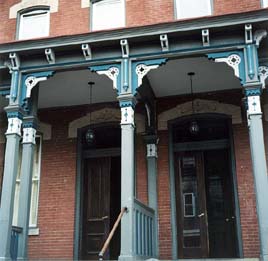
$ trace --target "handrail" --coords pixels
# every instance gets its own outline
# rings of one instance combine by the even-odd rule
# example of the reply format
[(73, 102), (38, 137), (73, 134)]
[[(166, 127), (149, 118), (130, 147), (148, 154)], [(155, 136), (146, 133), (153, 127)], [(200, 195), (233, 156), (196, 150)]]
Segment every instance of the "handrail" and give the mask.
[(107, 249), (114, 234), (122, 218), (124, 213), (127, 212), (127, 207), (123, 207), (121, 210), (121, 211), (116, 221), (113, 226), (112, 230), (110, 231), (109, 235), (102, 248), (99, 254), (99, 260), (101, 261), (103, 260), (103, 256)]

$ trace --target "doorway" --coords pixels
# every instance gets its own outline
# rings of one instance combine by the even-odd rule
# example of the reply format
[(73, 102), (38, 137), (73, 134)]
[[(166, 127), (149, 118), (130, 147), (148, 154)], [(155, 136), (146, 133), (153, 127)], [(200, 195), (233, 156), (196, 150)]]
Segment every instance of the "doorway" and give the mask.
[(198, 125), (199, 129), (198, 133), (192, 133), (188, 130), (192, 121), (191, 117), (175, 124), (173, 130), (173, 144), (175, 184), (175, 190), (177, 221), (177, 230), (178, 254), (179, 258), (233, 258), (238, 257), (237, 227), (233, 183), (230, 142), (230, 134), (228, 120), (225, 118), (210, 118), (201, 117), (194, 120)]
[[(113, 126), (106, 126), (105, 128), (101, 127), (93, 129), (95, 137), (93, 142), (89, 143), (83, 138), (83, 165), (82, 169), (83, 173), (82, 184), (82, 200), (81, 204), (82, 208), (80, 250), (80, 258), (84, 260), (98, 260), (98, 255), (104, 244), (120, 211), (121, 201), (121, 169), (120, 146), (120, 137), (121, 139), (120, 129)], [(120, 253), (120, 226), (116, 232), (104, 256), (105, 260), (117, 260)], [(87, 128), (83, 135), (86, 137)]]

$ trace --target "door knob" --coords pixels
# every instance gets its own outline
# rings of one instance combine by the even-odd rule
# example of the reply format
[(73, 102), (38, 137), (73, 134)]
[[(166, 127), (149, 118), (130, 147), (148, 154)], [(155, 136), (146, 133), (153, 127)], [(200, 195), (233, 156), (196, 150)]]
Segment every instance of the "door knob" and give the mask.
[(227, 221), (225, 222), (229, 222), (229, 218), (224, 219)]
[(204, 216), (205, 214), (204, 213), (200, 213), (198, 216), (199, 218)]

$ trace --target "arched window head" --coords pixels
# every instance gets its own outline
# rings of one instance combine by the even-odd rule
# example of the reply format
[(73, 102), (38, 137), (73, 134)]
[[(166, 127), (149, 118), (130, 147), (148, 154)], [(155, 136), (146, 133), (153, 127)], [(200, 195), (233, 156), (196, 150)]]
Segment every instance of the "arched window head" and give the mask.
[(189, 18), (198, 17), (207, 16), (212, 14), (212, 0), (175, 0), (176, 8), (176, 18), (179, 19)]
[(32, 9), (27, 11), (21, 12), (19, 15), (18, 28), (17, 38), (20, 40), (38, 38), (45, 37), (49, 36), (50, 22), (50, 12), (48, 8), (35, 8), (37, 9)]
[(125, 25), (125, 8), (124, 1), (126, 0), (91, 0), (91, 29), (94, 30), (99, 30), (117, 28), (126, 26)]

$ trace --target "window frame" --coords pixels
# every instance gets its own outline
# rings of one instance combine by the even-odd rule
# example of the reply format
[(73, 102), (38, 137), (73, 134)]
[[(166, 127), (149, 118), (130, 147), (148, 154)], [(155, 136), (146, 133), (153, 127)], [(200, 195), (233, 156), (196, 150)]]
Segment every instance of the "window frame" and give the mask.
[[(38, 164), (39, 162), (37, 173), (37, 178), (34, 177), (34, 175), (32, 176), (31, 189), (32, 190), (34, 181), (37, 181), (37, 187), (36, 198), (37, 206), (35, 210), (36, 220), (35, 224), (30, 224), (30, 217), (33, 210), (31, 206), (32, 206), (32, 203), (33, 195), (31, 192), (30, 207), (29, 223), (28, 228), (28, 235), (39, 235), (38, 219), (39, 203), (40, 186), (41, 172), (42, 147), (43, 139), (42, 135), (37, 133), (36, 137), (36, 141), (38, 139), (40, 140), (39, 145), (39, 149), (37, 157), (38, 157)], [(18, 173), (16, 179), (16, 185), (14, 199), (14, 203), (13, 222), (12, 220), (13, 225), (17, 225), (18, 221), (18, 216), (19, 198), (20, 184), (21, 178), (20, 180), (21, 172), (22, 148), (22, 144), (20, 144), (19, 152), (19, 156)], [(36, 149), (37, 147), (37, 142), (34, 148)], [(34, 171), (34, 162), (33, 163), (33, 173)], [(35, 155), (33, 159), (34, 160), (35, 160)], [(35, 154), (35, 149), (34, 152)]]
[(47, 16), (48, 22), (47, 24), (48, 28), (48, 34), (45, 36), (39, 36), (42, 37), (48, 37), (50, 34), (50, 7), (48, 6), (34, 6), (32, 7), (20, 10), (17, 14), (16, 33), (16, 40), (22, 40), (20, 41), (26, 40), (30, 40), (35, 39), (40, 37), (21, 38), (20, 39), (21, 24), (23, 17), (24, 16), (28, 16), (40, 12), (40, 13), (44, 12), (48, 13), (48, 18)]
[(261, 0), (261, 8), (268, 8), (268, 0)]
[[(93, 30), (93, 5), (96, 3), (103, 1), (106, 1), (104, 0), (89, 0), (90, 2), (90, 15), (89, 28), (91, 32), (93, 31), (110, 30), (121, 28), (121, 27), (111, 27), (113, 28), (109, 27), (104, 29), (99, 29)], [(122, 1), (123, 13), (124, 11), (123, 15), (124, 25), (122, 27), (126, 27), (126, 21), (127, 23), (126, 16), (126, 0), (119, 0)]]
[[(178, 12), (177, 1), (179, 0), (174, 0), (174, 16), (175, 20), (191, 19), (198, 18), (194, 16), (192, 17), (193, 16), (189, 17), (186, 17), (182, 18), (178, 17)], [(214, 0), (208, 0), (210, 3), (211, 9), (211, 13), (210, 15), (212, 16), (214, 12)], [(209, 15), (205, 15), (203, 16), (207, 16)]]

